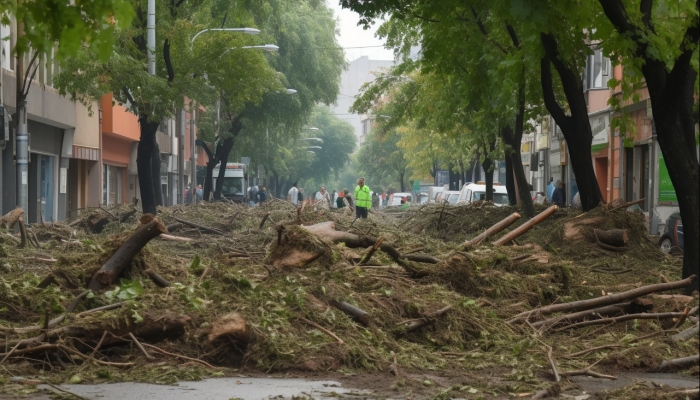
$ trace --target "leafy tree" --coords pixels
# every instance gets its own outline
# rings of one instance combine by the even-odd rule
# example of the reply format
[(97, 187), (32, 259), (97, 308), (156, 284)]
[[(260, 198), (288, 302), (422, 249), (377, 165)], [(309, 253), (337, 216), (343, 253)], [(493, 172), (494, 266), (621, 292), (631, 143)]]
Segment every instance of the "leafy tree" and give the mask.
[(363, 177), (370, 188), (380, 187), (385, 188), (389, 191), (397, 191), (404, 192), (408, 184), (408, 179), (412, 172), (408, 167), (408, 163), (404, 156), (404, 152), (397, 144), (400, 137), (394, 130), (384, 131), (376, 130), (368, 135), (356, 155), (354, 170)]

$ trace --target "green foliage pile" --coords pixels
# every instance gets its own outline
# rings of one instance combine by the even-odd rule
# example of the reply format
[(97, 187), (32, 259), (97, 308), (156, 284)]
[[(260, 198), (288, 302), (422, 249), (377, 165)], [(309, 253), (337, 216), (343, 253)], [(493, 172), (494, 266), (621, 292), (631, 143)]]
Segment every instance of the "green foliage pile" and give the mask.
[[(183, 335), (153, 344), (169, 352), (195, 358), (229, 369), (212, 369), (153, 353), (159, 360), (149, 364), (134, 346), (111, 345), (101, 349), (101, 360), (135, 361), (138, 365), (126, 370), (93, 365), (76, 358), (74, 366), (19, 358), (7, 359), (4, 372), (62, 382), (78, 374), (83, 381), (114, 381), (131, 380), (163, 383), (225, 374), (243, 370), (248, 372), (293, 371), (387, 372), (395, 354), (400, 371), (452, 370), (501, 376), (499, 382), (479, 382), (479, 391), (497, 396), (540, 389), (548, 368), (546, 344), (554, 347), (559, 371), (581, 369), (602, 358), (597, 370), (614, 374), (618, 370), (648, 370), (665, 359), (696, 354), (698, 341), (674, 342), (664, 335), (634, 341), (640, 337), (669, 328), (665, 322), (646, 320), (560, 332), (536, 332), (526, 325), (511, 325), (504, 322), (515, 314), (542, 305), (597, 297), (604, 292), (619, 292), (645, 284), (680, 279), (679, 261), (648, 247), (640, 215), (622, 211), (607, 213), (610, 226), (630, 228), (630, 252), (609, 254), (588, 242), (575, 244), (562, 238), (564, 222), (599, 216), (561, 210), (519, 239), (520, 246), (462, 248), (462, 242), (516, 210), (480, 204), (464, 207), (447, 207), (442, 227), (434, 228), (441, 206), (416, 207), (401, 217), (375, 209), (367, 222), (335, 210), (305, 209), (300, 217), (303, 225), (332, 220), (338, 230), (383, 237), (405, 254), (417, 249), (445, 260), (438, 264), (403, 262), (420, 274), (411, 274), (379, 250), (368, 267), (353, 265), (363, 249), (349, 249), (341, 244), (323, 243), (297, 227), (297, 212), (293, 206), (277, 199), (253, 208), (227, 203), (161, 208), (159, 218), (167, 225), (175, 222), (175, 217), (226, 232), (217, 236), (186, 227), (172, 234), (192, 238), (191, 243), (153, 239), (132, 262), (131, 269), (116, 286), (89, 296), (62, 325), (94, 329), (136, 323), (143, 318), (177, 314), (191, 318)], [(7, 328), (41, 324), (48, 308), (52, 317), (61, 314), (93, 274), (136, 227), (136, 215), (122, 224), (111, 222), (99, 236), (61, 226), (32, 228), (42, 242), (42, 249), (19, 249), (5, 231), (0, 236), (9, 256), (0, 258), (0, 328), (10, 339), (18, 337)], [(277, 224), (283, 224), (301, 246), (324, 246), (328, 252), (303, 268), (273, 269), (267, 257), (277, 244)], [(247, 346), (228, 338), (208, 342), (207, 335), (217, 320), (233, 312), (244, 317), (256, 340)], [(348, 302), (372, 315), (366, 327), (328, 304), (333, 300)], [(454, 308), (422, 328), (408, 332), (405, 324), (450, 305)], [(617, 344), (619, 348), (596, 351), (584, 357), (566, 359), (561, 355), (605, 344)], [(684, 306), (672, 299), (654, 299), (656, 311), (682, 311)], [(123, 307), (76, 318), (78, 312), (123, 300)], [(160, 289), (147, 277), (146, 269), (156, 271), (172, 284)], [(615, 274), (595, 272), (602, 262), (610, 268), (634, 268), (633, 273)], [(58, 282), (40, 291), (35, 285), (50, 272)], [(343, 345), (304, 320), (312, 321), (343, 339)], [(61, 339), (87, 352), (94, 343), (79, 343), (67, 336)], [(46, 264), (37, 260), (54, 257), (59, 262)], [(260, 230), (260, 221), (269, 212), (268, 220)], [(126, 207), (111, 212), (122, 214)]]

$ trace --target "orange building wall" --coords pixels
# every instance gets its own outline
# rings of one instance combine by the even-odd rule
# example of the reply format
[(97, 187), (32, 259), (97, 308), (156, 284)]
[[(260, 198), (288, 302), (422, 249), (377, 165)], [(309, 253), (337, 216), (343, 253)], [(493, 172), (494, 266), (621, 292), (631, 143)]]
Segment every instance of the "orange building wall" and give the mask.
[(116, 104), (112, 106), (113, 97), (111, 93), (103, 96), (100, 101), (100, 105), (103, 111), (103, 115), (102, 132), (116, 134), (132, 141), (138, 141), (140, 137), (140, 129), (137, 116), (128, 111), (122, 106)]

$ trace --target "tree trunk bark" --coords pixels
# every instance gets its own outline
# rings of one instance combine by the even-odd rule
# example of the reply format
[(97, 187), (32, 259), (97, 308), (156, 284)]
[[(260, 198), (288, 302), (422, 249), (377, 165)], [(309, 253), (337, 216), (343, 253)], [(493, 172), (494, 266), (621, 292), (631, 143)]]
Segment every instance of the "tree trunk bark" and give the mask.
[[(542, 33), (540, 38), (546, 54), (541, 61), (541, 83), (545, 105), (564, 135), (569, 151), (570, 164), (576, 179), (582, 207), (584, 211), (590, 210), (605, 202), (597, 182), (593, 166), (591, 153), (592, 133), (580, 75), (561, 60), (556, 39), (550, 34)], [(557, 102), (554, 93), (550, 63), (554, 65), (560, 77), (572, 116), (567, 116)]]
[(533, 227), (541, 222), (555, 212), (559, 206), (553, 205), (536, 216), (532, 218), (517, 228), (502, 237), (494, 242), (494, 246), (498, 246), (506, 244), (511, 241), (515, 239), (526, 232)]
[(161, 164), (159, 146), (156, 140), (153, 145), (152, 152), (151, 164), (153, 180), (152, 179), (155, 202), (157, 206), (163, 206), (163, 195), (161, 181)]
[(88, 288), (95, 291), (100, 290), (112, 283), (131, 262), (133, 258), (150, 240), (159, 235), (167, 232), (166, 227), (151, 215), (144, 215), (141, 220), (143, 225), (136, 230), (117, 250), (102, 267), (101, 269), (94, 274)]
[[(142, 213), (156, 215), (157, 213), (157, 204), (153, 181), (156, 177), (153, 176), (152, 156), (154, 151), (154, 147), (157, 147), (155, 138), (157, 129), (159, 124), (155, 122), (149, 122), (147, 115), (139, 115), (140, 133), (140, 139), (137, 152), (137, 167), (142, 208)], [(158, 175), (157, 179), (160, 179)]]
[(493, 201), (493, 171), (490, 171), (493, 165), (493, 161), (490, 159), (489, 155), (486, 155), (481, 165), (485, 172), (485, 185), (486, 187), (485, 200), (489, 201)]
[(506, 177), (506, 181), (505, 183), (510, 205), (515, 207), (517, 204), (517, 197), (515, 193), (515, 189), (514, 176), (511, 157), (508, 153), (504, 156), (506, 167), (505, 165), (506, 171), (505, 170)]
[(399, 175), (400, 179), (400, 186), (401, 192), (405, 192), (404, 179), (405, 172), (401, 172)]
[[(214, 192), (214, 199), (220, 200), (223, 187), (227, 161), (233, 146), (234, 142), (234, 137), (229, 137), (224, 140), (220, 152), (218, 150), (217, 152), (219, 156), (220, 166)], [(246, 188), (244, 187), (241, 189), (245, 192)]]
[[(509, 125), (501, 129), (501, 137), (505, 144), (510, 147), (510, 151), (507, 150), (508, 156), (515, 178), (513, 183), (514, 185), (513, 196), (520, 199), (520, 203), (526, 215), (530, 218), (535, 216), (532, 200), (528, 189), (528, 185), (525, 174), (519, 149), (520, 148), (523, 132), (522, 123), (519, 116), (516, 119), (516, 129), (515, 133)], [(509, 193), (509, 199), (511, 199), (510, 192)], [(514, 194), (517, 190), (518, 195)], [(517, 129), (518, 125), (521, 128)]]

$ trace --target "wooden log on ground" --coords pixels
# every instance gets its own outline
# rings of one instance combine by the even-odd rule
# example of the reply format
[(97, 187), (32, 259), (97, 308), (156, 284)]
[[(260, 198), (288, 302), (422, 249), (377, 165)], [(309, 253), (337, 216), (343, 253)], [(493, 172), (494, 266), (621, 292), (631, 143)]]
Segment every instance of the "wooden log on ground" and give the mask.
[(494, 242), (493, 244), (496, 246), (504, 245), (520, 236), (536, 225), (538, 224), (554, 213), (559, 207), (555, 205), (553, 205), (548, 208), (542, 212), (515, 229)]
[(650, 313), (628, 314), (616, 317), (585, 321), (569, 325), (564, 326), (554, 330), (554, 332), (559, 332), (565, 330), (596, 325), (608, 325), (631, 320), (644, 319), (655, 319), (657, 320), (679, 318), (683, 316), (683, 313), (675, 312), (669, 312), (667, 313)]
[(170, 285), (170, 283), (156, 272), (152, 270), (148, 269), (149, 270), (144, 271), (154, 283), (158, 286), (162, 288), (171, 286)]
[(599, 247), (606, 250), (616, 252), (623, 252), (631, 250), (627, 247), (615, 247), (599, 241), (597, 241), (596, 244)]
[[(341, 242), (345, 243), (348, 248), (366, 248), (374, 245), (378, 239), (368, 236), (361, 237), (358, 235), (347, 232), (335, 230), (335, 224), (332, 220), (324, 222), (308, 226), (301, 225), (301, 227), (306, 230), (322, 239), (327, 239), (337, 243)], [(383, 241), (379, 248), (389, 255), (394, 261), (399, 262), (401, 261), (401, 254), (391, 245)]]
[(6, 229), (13, 229), (18, 220), (24, 212), (21, 208), (17, 207), (0, 218), (0, 224), (4, 225)]
[(662, 283), (649, 285), (623, 292), (591, 299), (551, 305), (520, 313), (514, 316), (508, 323), (523, 321), (531, 316), (543, 316), (552, 314), (558, 312), (564, 312), (589, 309), (618, 303), (646, 295), (652, 293), (683, 288), (689, 285), (696, 279), (696, 275), (693, 275), (683, 280), (666, 283)]
[(441, 309), (429, 314), (422, 318), (416, 321), (409, 323), (406, 327), (406, 331), (410, 332), (429, 324), (434, 322), (436, 318), (441, 316), (453, 308), (454, 306), (450, 305)]
[(687, 340), (693, 337), (697, 337), (699, 332), (700, 332), (700, 326), (699, 324), (695, 324), (694, 326), (683, 331), (671, 337), (673, 341), (682, 341)]
[(360, 265), (364, 265), (369, 261), (372, 256), (381, 245), (384, 240), (384, 236), (381, 236), (377, 241), (362, 259), (359, 264)]
[(183, 237), (170, 235), (168, 234), (162, 233), (159, 237), (162, 239), (166, 240), (184, 242), (191, 242), (194, 240), (191, 238)]
[(93, 233), (101, 233), (104, 229), (104, 228), (109, 222), (109, 217), (103, 214), (98, 214), (88, 218), (87, 222), (88, 226)]
[(503, 230), (522, 217), (518, 213), (514, 213), (502, 220), (485, 231), (473, 239), (465, 241), (465, 245), (470, 246), (477, 245), (489, 237)]
[(191, 227), (199, 229), (203, 231), (213, 233), (213, 234), (224, 235), (225, 233), (216, 229), (207, 227), (184, 220), (178, 218), (174, 218), (176, 221)]
[(346, 302), (341, 302), (334, 300), (328, 302), (333, 306), (350, 316), (357, 321), (367, 326), (370, 320), (370, 315), (365, 311)]
[(19, 246), (19, 248), (24, 248), (29, 240), (27, 232), (26, 226), (22, 217), (18, 217), (18, 223), (20, 228), (21, 242)]
[(660, 371), (673, 368), (674, 369), (686, 369), (698, 365), (700, 361), (700, 355), (695, 355), (693, 356), (687, 357), (669, 360), (664, 360), (661, 365), (657, 370)]
[(102, 289), (112, 284), (128, 266), (133, 258), (149, 241), (162, 233), (166, 232), (166, 227), (150, 214), (145, 214), (141, 219), (142, 224), (119, 248), (102, 267), (93, 276), (88, 288), (94, 291)]
[(250, 344), (253, 340), (253, 333), (244, 317), (237, 313), (232, 313), (223, 316), (213, 323), (207, 338), (210, 343), (211, 343), (222, 337), (230, 337), (243, 344)]
[(145, 341), (149, 341), (153, 342), (168, 339), (176, 338), (184, 334), (186, 325), (191, 322), (191, 317), (172, 313), (152, 312), (154, 313), (142, 313), (142, 320), (139, 322), (129, 320), (127, 324), (122, 320), (115, 324), (113, 321), (96, 322), (88, 325), (74, 326), (66, 326), (51, 330), (46, 334), (50, 339), (58, 337), (62, 335), (80, 338), (89, 341), (95, 342), (99, 341), (106, 330), (113, 335), (103, 341), (105, 345), (116, 343), (121, 343), (126, 340), (122, 338), (130, 332)]
[(183, 226), (183, 224), (179, 223), (174, 223), (176, 224), (171, 224), (166, 227), (168, 233), (172, 233), (182, 228)]
[(628, 241), (628, 233), (626, 229), (620, 229), (606, 230), (594, 229), (594, 233), (597, 239), (601, 242), (608, 245), (618, 247), (622, 247), (626, 245)]

